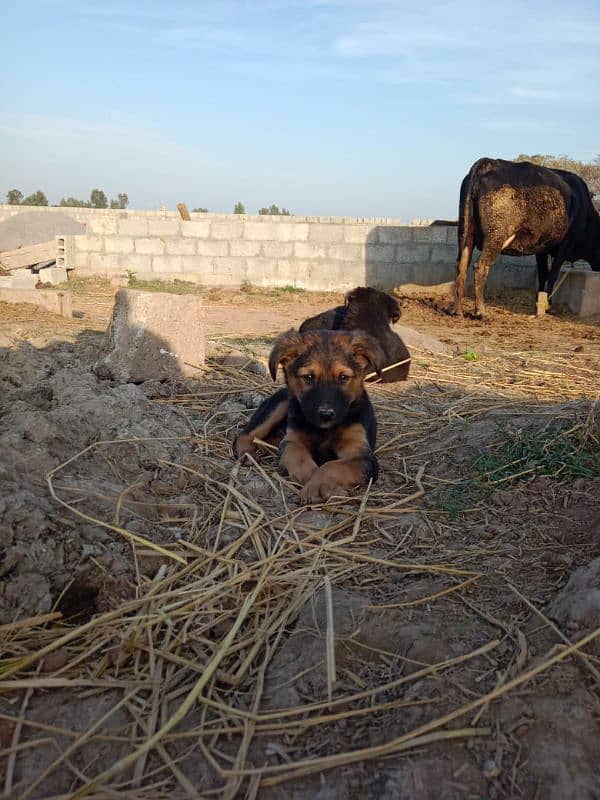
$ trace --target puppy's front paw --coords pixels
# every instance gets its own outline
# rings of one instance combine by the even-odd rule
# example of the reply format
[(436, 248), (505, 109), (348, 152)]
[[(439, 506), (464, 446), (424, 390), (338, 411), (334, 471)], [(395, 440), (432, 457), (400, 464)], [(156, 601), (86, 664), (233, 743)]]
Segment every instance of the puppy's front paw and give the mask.
[(246, 455), (250, 455), (253, 459), (258, 460), (258, 452), (253, 443), (253, 436), (249, 434), (241, 434), (234, 440), (233, 449), (236, 458), (241, 459)]
[(329, 476), (322, 469), (318, 469), (304, 487), (301, 494), (301, 498), (303, 503), (308, 505), (317, 504), (327, 501), (331, 496), (348, 496), (348, 489), (338, 483)]

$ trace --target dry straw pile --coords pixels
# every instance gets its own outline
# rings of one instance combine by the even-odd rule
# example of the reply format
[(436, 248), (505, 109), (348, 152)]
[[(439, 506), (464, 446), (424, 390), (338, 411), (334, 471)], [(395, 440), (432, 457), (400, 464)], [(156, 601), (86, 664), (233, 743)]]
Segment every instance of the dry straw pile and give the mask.
[[(12, 723), (10, 741), (3, 751), (5, 796), (25, 798), (47, 796), (44, 788), (55, 774), (69, 775), (70, 789), (59, 797), (129, 798), (254, 797), (265, 787), (440, 742), (488, 736), (484, 715), (491, 702), (585, 648), (599, 630), (496, 679), (494, 670), (515, 633), (510, 620), (498, 620), (478, 607), (477, 589), (481, 574), (476, 561), (432, 538), (417, 548), (407, 547), (407, 521), (417, 517), (434, 527), (444, 516), (426, 496), (454, 479), (436, 473), (435, 464), (445, 447), (445, 435), (459, 424), (474, 424), (498, 413), (567, 420), (572, 427), (593, 436), (597, 374), (577, 355), (517, 353), (498, 358), (415, 355), (412, 384), (371, 387), (378, 420), (382, 480), (353, 499), (337, 499), (317, 512), (298, 507), (298, 489), (276, 473), (273, 454), (248, 467), (232, 462), (229, 441), (236, 424), (225, 403), (250, 390), (266, 394), (272, 388), (264, 377), (236, 368), (217, 367), (208, 373), (201, 392), (169, 398), (191, 421), (190, 458), (159, 463), (159, 475), (150, 483), (143, 477), (122, 484), (117, 494), (99, 485), (94, 493), (82, 494), (75, 484), (99, 459), (114, 464), (137, 442), (96, 442), (48, 475), (48, 486), (57, 503), (84, 520), (100, 524), (129, 545), (134, 577), (129, 597), (84, 622), (63, 620), (57, 612), (3, 626), (0, 689), (14, 699), (14, 712), (0, 719)], [(416, 663), (396, 650), (393, 639), (386, 648), (355, 647), (352, 671), (340, 657), (341, 639), (352, 646), (352, 637), (338, 631), (334, 587), (343, 587), (374, 598), (371, 608), (397, 615), (445, 614), (451, 600), (455, 615), (479, 619), (476, 645), (432, 663)], [(271, 663), (295, 629), (300, 611), (318, 595), (324, 598), (322, 657), (313, 668), (321, 674), (322, 693), (290, 707), (274, 708), (263, 701)], [(32, 695), (66, 688), (77, 697), (113, 697), (109, 708), (84, 732), (27, 718)], [(381, 726), (377, 743), (362, 739), (351, 746), (337, 734), (367, 720), (404, 719), (403, 712), (420, 703), (428, 711), (423, 722), (389, 734)], [(479, 693), (454, 703), (421, 695), (410, 687), (433, 687), (445, 675), (459, 679), (465, 669), (481, 678)], [(183, 530), (177, 541), (133, 532), (121, 523), (127, 511)], [(61, 742), (28, 786), (18, 782), (18, 762), (25, 750), (46, 750), (58, 736)], [(89, 749), (112, 748), (113, 762), (97, 763)], [(290, 666), (289, 685), (299, 678)], [(112, 725), (125, 714), (127, 725)], [(97, 512), (99, 496), (105, 513)]]

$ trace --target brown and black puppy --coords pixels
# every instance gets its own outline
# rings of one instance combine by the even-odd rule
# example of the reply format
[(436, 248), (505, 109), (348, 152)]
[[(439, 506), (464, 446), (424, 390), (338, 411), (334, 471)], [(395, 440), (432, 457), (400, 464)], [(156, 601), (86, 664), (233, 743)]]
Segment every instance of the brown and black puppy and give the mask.
[(382, 382), (394, 382), (408, 379), (410, 365), (410, 354), (401, 338), (390, 328), (390, 324), (398, 321), (400, 317), (400, 308), (396, 299), (386, 293), (371, 287), (357, 287), (346, 294), (345, 305), (331, 309), (304, 321), (299, 328), (300, 332), (322, 329), (333, 330), (363, 330), (378, 341), (385, 354), (385, 362), (381, 377)]
[(254, 438), (265, 439), (283, 435), (279, 448), (280, 469), (303, 486), (302, 499), (308, 503), (319, 503), (334, 495), (347, 495), (352, 488), (378, 476), (378, 463), (374, 453), (377, 427), (373, 409), (363, 384), (364, 376), (372, 371), (380, 373), (385, 355), (376, 341), (361, 331), (353, 332), (325, 331), (302, 333), (291, 329), (276, 340), (268, 363), (273, 380), (281, 363), (287, 385), (262, 403), (235, 441), (234, 449), (238, 458), (247, 453), (255, 455)]

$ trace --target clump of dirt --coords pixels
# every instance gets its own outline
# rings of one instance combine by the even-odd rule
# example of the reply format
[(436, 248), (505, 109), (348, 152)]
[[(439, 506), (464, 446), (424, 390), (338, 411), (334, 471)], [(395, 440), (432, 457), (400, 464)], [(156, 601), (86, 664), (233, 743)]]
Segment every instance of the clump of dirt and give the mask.
[[(118, 471), (120, 481), (145, 471), (151, 476), (160, 460), (175, 457), (191, 449), (189, 422), (172, 407), (155, 403), (148, 399), (143, 388), (131, 384), (115, 385), (97, 379), (86, 364), (81, 364), (69, 348), (55, 346), (41, 351), (24, 344), (15, 350), (0, 349), (2, 372), (0, 399), (0, 530), (1, 622), (49, 611), (56, 598), (73, 581), (81, 586), (78, 592), (73, 586), (62, 599), (66, 609), (70, 607), (69, 594), (89, 595), (88, 603), (102, 593), (100, 584), (114, 588), (124, 579), (115, 579), (114, 573), (131, 571), (114, 565), (96, 566), (90, 575), (89, 558), (104, 554), (106, 541), (95, 547), (93, 526), (78, 526), (50, 499), (44, 475), (99, 440), (133, 440), (130, 446), (123, 446)], [(90, 472), (77, 478), (79, 496), (101, 494), (92, 508), (102, 509), (101, 493), (115, 483), (115, 474), (100, 474), (90, 461)], [(119, 540), (111, 542), (114, 560), (122, 557), (128, 546)], [(69, 483), (74, 471), (67, 469), (61, 479)], [(105, 588), (104, 596), (112, 594)]]

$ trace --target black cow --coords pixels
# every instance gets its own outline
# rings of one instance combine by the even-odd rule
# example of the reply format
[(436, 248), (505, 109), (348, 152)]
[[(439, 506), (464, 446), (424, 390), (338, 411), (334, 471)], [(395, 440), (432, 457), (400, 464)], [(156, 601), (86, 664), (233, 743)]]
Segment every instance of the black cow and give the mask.
[[(595, 271), (600, 271), (600, 216), (593, 206), (589, 189), (581, 177), (564, 170), (550, 169), (527, 162), (512, 162), (499, 159), (483, 158), (475, 162), (461, 184), (459, 210), (457, 272), (455, 286), (455, 314), (462, 315), (466, 275), (474, 247), (482, 252), (474, 267), (475, 289), (475, 312), (477, 316), (484, 316), (484, 288), (489, 271), (501, 253), (520, 256), (535, 254), (538, 267), (539, 288), (551, 292), (564, 261), (587, 260)], [(548, 255), (553, 259), (548, 271)]]

